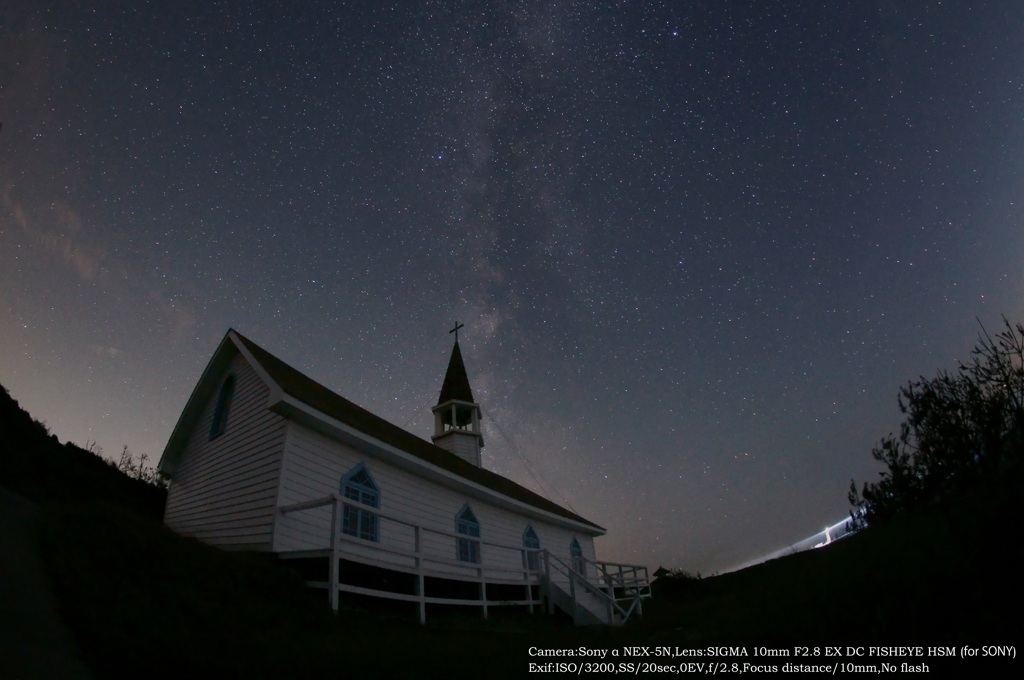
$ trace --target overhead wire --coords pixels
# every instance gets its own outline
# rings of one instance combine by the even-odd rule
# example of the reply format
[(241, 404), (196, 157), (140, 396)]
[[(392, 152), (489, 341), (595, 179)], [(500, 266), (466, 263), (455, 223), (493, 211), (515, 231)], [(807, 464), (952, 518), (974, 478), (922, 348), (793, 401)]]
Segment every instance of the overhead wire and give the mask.
[(523, 463), (526, 468), (528, 473), (543, 491), (550, 501), (552, 496), (557, 496), (569, 509), (578, 514), (576, 510), (568, 500), (562, 494), (557, 492), (551, 484), (547, 483), (542, 474), (528, 461), (519, 448), (511, 438), (504, 430), (492, 412), (488, 411), (487, 415), (489, 419), (495, 426), (498, 431)]

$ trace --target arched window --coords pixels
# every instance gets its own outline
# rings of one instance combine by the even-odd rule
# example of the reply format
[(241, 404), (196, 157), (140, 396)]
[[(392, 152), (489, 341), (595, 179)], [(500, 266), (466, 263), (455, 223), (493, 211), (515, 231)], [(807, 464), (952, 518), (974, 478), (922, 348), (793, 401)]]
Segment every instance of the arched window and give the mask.
[(539, 555), (536, 551), (540, 549), (540, 541), (535, 531), (531, 525), (527, 525), (523, 533), (523, 540), (524, 554), (523, 565), (526, 570), (537, 571), (539, 568)]
[(467, 503), (456, 516), (456, 533), (459, 535), (457, 539), (457, 560), (465, 562), (480, 563), (480, 524)]
[[(379, 508), (380, 495), (377, 487), (365, 466), (361, 462), (342, 478), (341, 491), (344, 498), (375, 508)], [(343, 507), (343, 515), (342, 530), (344, 534), (375, 542), (379, 541), (379, 519), (377, 515), (368, 509), (345, 503)]]
[(232, 374), (227, 377), (221, 387), (218, 396), (213, 416), (209, 438), (212, 440), (220, 435), (226, 430), (231, 402), (235, 386), (235, 376)]
[(570, 545), (570, 550), (571, 566), (573, 570), (582, 575), (586, 576), (586, 563), (581, 546), (575, 537), (574, 537)]

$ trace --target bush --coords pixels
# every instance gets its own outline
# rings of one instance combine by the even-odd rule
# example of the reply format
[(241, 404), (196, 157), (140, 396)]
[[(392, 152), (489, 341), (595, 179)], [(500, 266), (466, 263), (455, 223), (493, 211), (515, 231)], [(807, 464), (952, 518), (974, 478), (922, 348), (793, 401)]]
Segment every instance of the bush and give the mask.
[(878, 482), (864, 484), (860, 492), (852, 480), (848, 497), (854, 508), (851, 514), (855, 525), (883, 521), (912, 509), (938, 503), (985, 479), (1018, 467), (1022, 459), (1022, 433), (1024, 429), (1024, 324), (1013, 325), (1004, 317), (1005, 328), (993, 338), (982, 328), (970, 363), (961, 365), (956, 373), (941, 372), (931, 380), (922, 378), (900, 389), (898, 404), (904, 419), (898, 435), (889, 434), (872, 452), (874, 458), (885, 465)]

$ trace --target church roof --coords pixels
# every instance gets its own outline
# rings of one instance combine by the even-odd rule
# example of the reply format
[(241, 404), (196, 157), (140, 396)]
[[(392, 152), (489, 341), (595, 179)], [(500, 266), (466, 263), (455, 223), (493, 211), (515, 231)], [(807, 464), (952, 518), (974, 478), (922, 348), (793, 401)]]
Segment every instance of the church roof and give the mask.
[(459, 345), (457, 339), (453, 347), (448, 367), (444, 379), (437, 404), (453, 400), (475, 403)]
[[(234, 330), (229, 330), (228, 336), (234, 336), (273, 381), (286, 394), (323, 414), (427, 463), (512, 499), (541, 510), (585, 525), (603, 534), (603, 528), (507, 478), (464, 461), (455, 455), (385, 420), (321, 385)], [(456, 342), (448, 372), (450, 376), (454, 364), (460, 367), (468, 399), (459, 396), (449, 397), (472, 402), (464, 365)], [(445, 387), (450, 382), (446, 374)], [(442, 387), (442, 400), (446, 390)]]

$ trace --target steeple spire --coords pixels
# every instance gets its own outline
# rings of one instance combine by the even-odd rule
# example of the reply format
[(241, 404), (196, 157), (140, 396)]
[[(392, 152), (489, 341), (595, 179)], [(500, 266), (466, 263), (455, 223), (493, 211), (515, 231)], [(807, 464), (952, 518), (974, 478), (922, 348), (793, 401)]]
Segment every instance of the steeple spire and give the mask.
[(457, 331), (463, 326), (457, 322), (451, 333), (456, 333), (456, 338), (437, 404), (431, 409), (434, 414), (435, 430), (432, 440), (436, 445), (447, 450), (477, 467), (482, 467), (481, 450), (484, 444), (480, 428), (481, 411), (473, 396), (457, 337)]
[(452, 400), (474, 402), (474, 399), (458, 341), (455, 341), (437, 404)]

